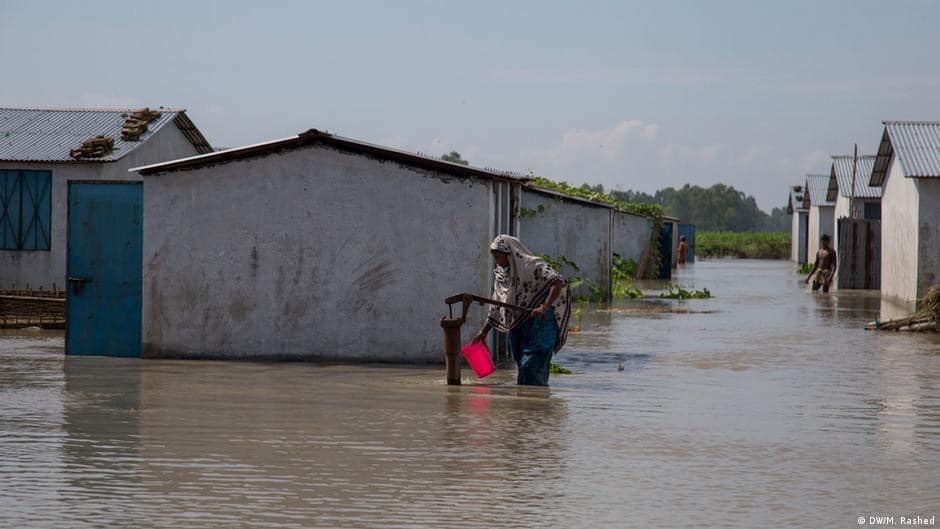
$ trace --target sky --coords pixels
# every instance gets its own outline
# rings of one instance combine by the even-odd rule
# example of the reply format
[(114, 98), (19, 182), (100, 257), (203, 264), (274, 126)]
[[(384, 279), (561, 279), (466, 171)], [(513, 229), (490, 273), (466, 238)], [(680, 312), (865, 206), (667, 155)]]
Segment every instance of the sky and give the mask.
[(0, 0), (0, 107), (184, 107), (214, 147), (232, 147), (289, 136), (310, 128), (436, 156), (456, 149), (474, 165), (532, 173), (558, 180), (651, 192), (666, 186), (728, 184), (756, 197), (762, 209), (785, 205), (788, 185), (800, 183), (806, 173), (828, 173), (831, 155), (850, 153), (855, 142), (863, 155), (876, 150), (884, 119), (940, 120), (940, 3), (929, 0), (735, 1), (401, 1), (377, 2), (261, 1), (60, 2)]

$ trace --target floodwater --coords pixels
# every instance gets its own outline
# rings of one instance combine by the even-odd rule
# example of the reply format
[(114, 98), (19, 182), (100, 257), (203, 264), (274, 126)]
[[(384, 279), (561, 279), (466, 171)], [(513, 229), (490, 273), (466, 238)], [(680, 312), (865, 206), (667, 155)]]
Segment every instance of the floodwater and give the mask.
[(511, 370), (500, 371), (481, 385), (465, 367), (465, 386), (444, 386), (442, 368), (336, 366), (62, 357), (62, 335), (19, 331), (0, 338), (0, 527), (336, 527), (361, 528), (438, 527), (857, 527), (857, 517), (878, 514), (904, 516), (940, 514), (940, 336), (863, 331), (863, 323), (878, 316), (881, 302), (873, 293), (839, 292), (828, 295), (806, 293), (789, 262), (707, 261), (689, 266), (678, 275), (682, 285), (710, 288), (716, 299), (686, 301), (637, 301), (586, 310), (582, 329), (557, 359), (577, 373), (552, 377), (552, 388), (515, 388)]

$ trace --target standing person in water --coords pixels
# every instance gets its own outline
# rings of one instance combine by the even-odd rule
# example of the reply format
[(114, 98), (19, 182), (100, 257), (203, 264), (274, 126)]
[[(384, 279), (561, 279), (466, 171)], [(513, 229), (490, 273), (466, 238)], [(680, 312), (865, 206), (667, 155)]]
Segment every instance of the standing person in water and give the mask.
[(688, 252), (688, 245), (686, 236), (680, 236), (680, 242), (678, 248), (678, 264), (685, 264)]
[(805, 281), (807, 284), (812, 277), (813, 279), (812, 291), (817, 291), (822, 288), (823, 292), (828, 292), (829, 290), (837, 268), (837, 258), (836, 251), (830, 247), (830, 236), (824, 233), (820, 239), (820, 248), (816, 254), (815, 261), (810, 272)]
[(550, 363), (553, 355), (563, 347), (566, 339), (570, 314), (570, 294), (565, 278), (543, 259), (531, 253), (517, 238), (502, 234), (491, 243), (490, 250), (496, 263), (493, 299), (525, 308), (526, 312), (492, 306), (488, 319), (473, 341), (484, 340), (492, 328), (509, 335), (509, 345), (517, 367), (517, 384), (522, 385), (548, 385)]

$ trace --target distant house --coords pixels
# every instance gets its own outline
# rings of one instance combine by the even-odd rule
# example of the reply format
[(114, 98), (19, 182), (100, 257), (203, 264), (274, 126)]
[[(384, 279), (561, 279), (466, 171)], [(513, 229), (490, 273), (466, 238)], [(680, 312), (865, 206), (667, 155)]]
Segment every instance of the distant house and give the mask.
[(838, 251), (839, 262), (835, 282), (838, 288), (852, 288), (878, 289), (880, 284), (880, 224), (863, 222), (880, 220), (881, 188), (868, 185), (875, 157), (871, 155), (860, 156), (846, 155), (833, 156), (826, 200), (835, 202), (834, 212), (835, 222), (831, 245)]
[(807, 191), (804, 195), (804, 207), (808, 209), (807, 261), (812, 263), (820, 246), (820, 239), (823, 234), (832, 237), (834, 230), (834, 210), (835, 202), (827, 200), (829, 175), (807, 175), (805, 187)]
[(788, 198), (787, 212), (791, 215), (791, 260), (797, 263), (802, 264), (807, 262), (808, 216), (808, 209), (804, 205), (805, 184), (804, 185), (791, 186)]
[(931, 285), (940, 283), (940, 122), (886, 121), (869, 184), (882, 189), (881, 213), (882, 225), (881, 290), (884, 297), (904, 302), (912, 302), (922, 297)]
[[(834, 213), (836, 219), (847, 217), (874, 220), (880, 219), (881, 199), (881, 188), (869, 185), (869, 181), (875, 158), (874, 155), (859, 156), (855, 168), (855, 193), (852, 192), (853, 166), (855, 163), (853, 155), (838, 155), (833, 157), (826, 199), (835, 204)], [(850, 211), (850, 203), (854, 197), (855, 202), (854, 213)]]
[(93, 181), (140, 180), (139, 176), (127, 171), (131, 167), (211, 152), (211, 146), (182, 109), (158, 109), (137, 120), (133, 110), (0, 108), (0, 288), (53, 287), (64, 288), (66, 269), (67, 228), (66, 221), (68, 181)]

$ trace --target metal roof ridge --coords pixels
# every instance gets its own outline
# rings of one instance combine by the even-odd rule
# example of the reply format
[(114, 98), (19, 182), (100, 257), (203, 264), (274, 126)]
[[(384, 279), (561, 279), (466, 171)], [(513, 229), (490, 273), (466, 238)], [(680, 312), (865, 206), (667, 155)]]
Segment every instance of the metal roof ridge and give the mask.
[(454, 163), (432, 156), (379, 145), (337, 135), (313, 128), (292, 136), (234, 148), (129, 169), (145, 175), (189, 168), (204, 164), (225, 163), (237, 160), (270, 154), (279, 149), (290, 149), (319, 144), (352, 151), (359, 154), (393, 160), (404, 164), (442, 172), (463, 175), (474, 175), (480, 177), (516, 180), (524, 183), (531, 179), (517, 173)]
[(186, 112), (187, 108), (169, 107), (100, 107), (50, 107), (34, 106), (28, 107), (6, 106), (0, 106), (0, 110), (27, 111), (54, 112), (131, 112), (145, 108), (149, 108), (156, 111), (177, 113), (182, 112)]
[(901, 124), (920, 125), (940, 125), (940, 121), (922, 120), (886, 120), (881, 122), (884, 125), (897, 125)]

